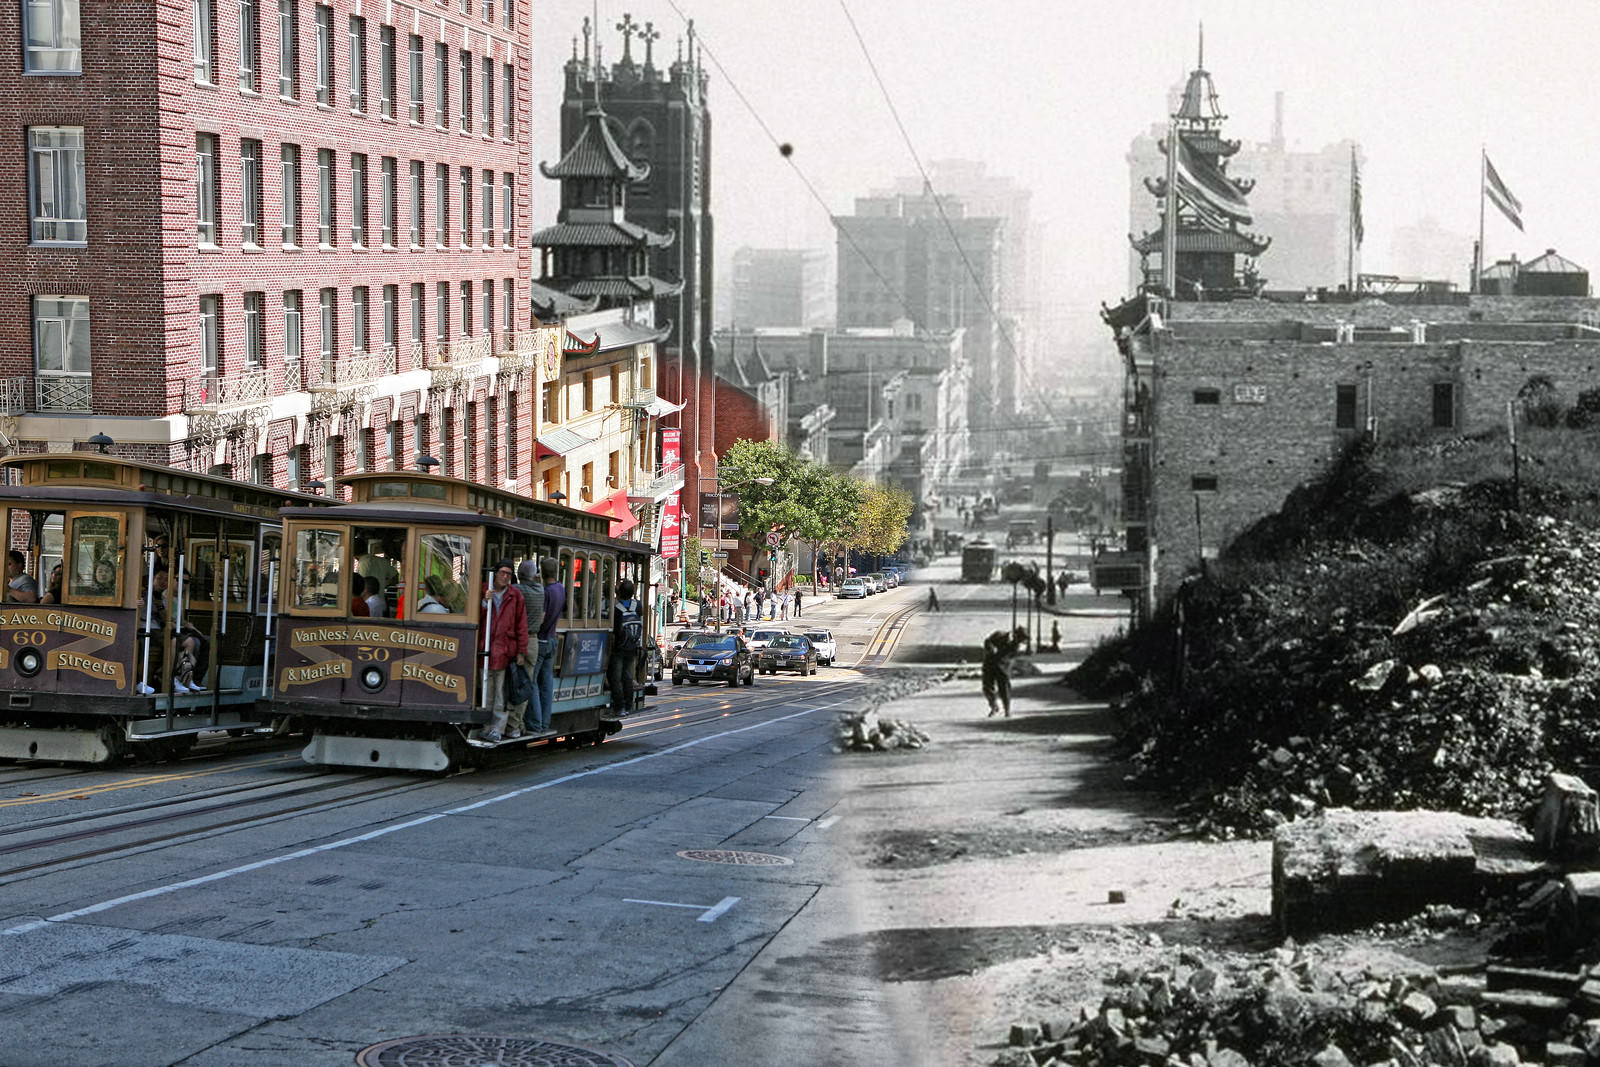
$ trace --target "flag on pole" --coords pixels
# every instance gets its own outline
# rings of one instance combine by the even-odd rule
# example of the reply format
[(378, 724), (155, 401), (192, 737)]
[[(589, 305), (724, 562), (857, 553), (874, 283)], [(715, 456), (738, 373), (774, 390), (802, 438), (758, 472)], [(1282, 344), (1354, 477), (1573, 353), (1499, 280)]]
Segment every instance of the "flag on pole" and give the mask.
[(1484, 193), (1520, 232), (1524, 229), (1520, 215), (1523, 204), (1509, 191), (1485, 153), (1483, 157), (1484, 165)]
[(1351, 154), (1351, 178), (1350, 205), (1351, 223), (1354, 245), (1359, 248), (1364, 241), (1364, 223), (1362, 215), (1362, 202), (1361, 179), (1355, 149), (1352, 145)]
[(1214, 229), (1225, 229), (1229, 220), (1245, 224), (1251, 223), (1253, 218), (1247, 202), (1219, 167), (1192, 151), (1180, 133), (1171, 139), (1176, 144), (1175, 173), (1178, 194), (1201, 218), (1202, 222)]

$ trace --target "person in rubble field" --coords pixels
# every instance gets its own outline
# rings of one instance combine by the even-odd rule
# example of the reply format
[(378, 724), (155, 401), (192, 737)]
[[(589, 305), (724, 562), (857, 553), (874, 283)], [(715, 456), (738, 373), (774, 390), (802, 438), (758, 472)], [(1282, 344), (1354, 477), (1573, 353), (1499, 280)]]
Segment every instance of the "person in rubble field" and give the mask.
[(1018, 628), (1009, 633), (1000, 629), (991, 633), (983, 642), (981, 679), (983, 694), (989, 706), (989, 718), (1003, 712), (1004, 717), (1011, 717), (1011, 697), (1010, 674), (1015, 658), (1030, 640), (1026, 629)]
[(7, 552), (7, 587), (4, 599), (9, 602), (24, 603), (37, 603), (39, 599), (39, 592), (36, 580), (26, 573), (26, 559), (21, 551), (13, 549)]
[[(492, 586), (487, 590), (483, 600), (483, 622), (479, 624), (488, 628), (487, 698), (486, 707), (491, 716), (490, 722), (477, 736), (476, 740), (492, 743), (500, 742), (507, 723), (508, 711), (505, 700), (506, 671), (511, 662), (525, 653), (527, 642), (526, 614), (523, 597), (513, 589), (514, 569), (511, 560), (502, 560), (495, 568)], [(480, 649), (484, 639), (480, 632)]]

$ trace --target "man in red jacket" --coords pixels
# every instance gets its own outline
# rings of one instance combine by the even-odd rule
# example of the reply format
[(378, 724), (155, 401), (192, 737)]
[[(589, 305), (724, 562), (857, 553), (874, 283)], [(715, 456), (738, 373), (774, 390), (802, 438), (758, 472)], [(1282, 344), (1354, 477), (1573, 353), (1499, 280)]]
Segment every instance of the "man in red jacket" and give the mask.
[(475, 738), (480, 741), (493, 744), (501, 741), (508, 714), (505, 697), (506, 672), (510, 664), (525, 654), (527, 643), (526, 610), (522, 596), (511, 588), (515, 575), (513, 563), (508, 559), (496, 564), (492, 584), (484, 597), (477, 648), (483, 649), (487, 633), (487, 708), (491, 714), (491, 721)]

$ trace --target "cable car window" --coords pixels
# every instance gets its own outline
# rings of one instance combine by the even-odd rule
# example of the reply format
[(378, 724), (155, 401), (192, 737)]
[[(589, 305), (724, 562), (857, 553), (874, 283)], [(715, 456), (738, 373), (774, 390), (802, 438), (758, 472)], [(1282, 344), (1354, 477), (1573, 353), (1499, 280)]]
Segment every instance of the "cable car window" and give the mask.
[(614, 575), (614, 562), (610, 557), (606, 557), (603, 561), (600, 586), (600, 592), (601, 602), (598, 618), (603, 624), (611, 618)]
[(567, 614), (570, 627), (581, 626), (586, 620), (582, 597), (584, 586), (584, 557), (577, 555), (570, 557), (564, 551), (563, 556), (565, 565), (563, 569), (567, 586)]
[(119, 604), (122, 598), (123, 540), (125, 516), (119, 513), (84, 514), (76, 513), (69, 516), (69, 559), (64, 569), (68, 597), (72, 603)]
[(591, 557), (588, 561), (588, 587), (587, 598), (588, 616), (592, 624), (598, 624), (603, 620), (599, 610), (600, 604), (600, 584), (598, 580), (598, 560)]
[(472, 534), (424, 530), (417, 533), (417, 567), (413, 581), (412, 602), (416, 606), (411, 613), (412, 619), (422, 615), (465, 615), (467, 611), (467, 575), (472, 563)]
[(280, 531), (263, 529), (261, 533), (261, 545), (258, 557), (258, 572), (255, 599), (257, 613), (265, 614), (275, 591), (273, 587), (274, 574), (272, 567), (275, 561), (281, 569), (282, 563), (282, 535)]
[(291, 608), (312, 608), (335, 609), (340, 608), (341, 564), (344, 555), (345, 530), (341, 528), (302, 528), (294, 528), (292, 535), (293, 553), (286, 566), (289, 571), (290, 603)]
[[(374, 618), (400, 618), (404, 598), (401, 577), (403, 572), (406, 529), (394, 527), (354, 526), (351, 532), (354, 575), (352, 579), (352, 614), (365, 614)], [(354, 603), (359, 598), (366, 609), (363, 613)]]
[(224, 555), (218, 559), (218, 544), (213, 541), (196, 542), (192, 546), (189, 562), (194, 579), (187, 587), (190, 608), (215, 606), (224, 588), (228, 610), (248, 610), (249, 587), (254, 546), (252, 542), (241, 540), (223, 541)]

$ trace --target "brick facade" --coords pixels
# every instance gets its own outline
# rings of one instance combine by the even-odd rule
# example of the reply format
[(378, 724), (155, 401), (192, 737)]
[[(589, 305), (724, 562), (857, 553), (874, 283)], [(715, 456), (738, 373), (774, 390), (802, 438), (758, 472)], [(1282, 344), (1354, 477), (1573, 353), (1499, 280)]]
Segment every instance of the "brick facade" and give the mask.
[[(14, 268), (0, 282), (0, 377), (22, 380), (23, 400), (10, 411), (20, 448), (63, 448), (102, 429), (118, 441), (115, 451), (203, 470), (222, 462), (247, 479), (253, 468), (280, 485), (288, 480), (295, 446), (301, 480), (354, 470), (362, 462), (387, 463), (391, 422), (400, 422), (397, 462), (410, 466), (420, 417), (424, 447), (438, 454), (444, 411), (460, 426), (475, 393), (475, 469), (491, 478), (489, 442), (504, 446), (504, 415), (516, 411), (522, 477), (531, 469), (535, 388), (518, 386), (515, 331), (529, 331), (529, 54), (527, 0), (393, 3), (293, 0), (296, 85), (280, 98), (280, 4), (258, 0), (254, 82), (241, 74), (241, 2), (211, 0), (210, 77), (195, 64), (195, 0), (81, 0), (81, 74), (24, 74), (17, 54), (0, 81), (12, 132), (0, 150), (11, 194), (1, 199), (0, 253)], [(88, 239), (75, 247), (30, 243), (28, 129), (44, 126), (82, 128)], [(37, 389), (32, 299), (41, 294), (88, 298), (92, 368), (86, 396), (68, 404)], [(197, 147), (204, 137), (214, 151), (215, 240), (201, 241)], [(284, 145), (298, 149), (299, 243), (283, 242)], [(244, 145), (259, 146), (257, 241), (244, 240)], [(258, 294), (261, 387), (245, 388), (258, 373), (247, 357), (246, 294)], [(319, 151), (330, 151), (332, 210), (327, 242), (320, 241)], [(216, 297), (216, 367), (203, 369), (201, 298)], [(285, 293), (300, 294), (299, 365), (286, 350)], [(413, 35), (421, 41), (421, 121), (411, 120), (410, 47)], [(331, 27), (328, 102), (318, 101), (319, 25)], [(486, 376), (475, 385), (443, 382), (435, 366), (470, 361)], [(365, 158), (365, 240), (355, 242), (355, 158)], [(438, 166), (446, 167), (447, 219), (442, 247), (435, 240)], [(442, 127), (435, 122), (438, 44), (443, 44), (448, 87)], [(0, 28), (13, 43), (23, 40), (22, 4), (0, 10)], [(411, 241), (412, 161), (420, 163), (421, 222), (416, 245)], [(352, 100), (352, 47), (364, 50), (364, 93)], [(385, 239), (385, 160), (393, 160), (392, 233)], [(335, 328), (325, 343), (321, 332), (321, 293), (330, 295)], [(413, 345), (412, 286), (420, 284), (420, 344)], [(463, 130), (463, 69), (471, 72), (471, 107)], [(365, 296), (365, 339), (355, 336), (358, 294)], [(506, 231), (505, 176), (511, 175), (512, 230)], [(462, 241), (463, 169), (471, 229)], [(438, 283), (446, 284), (447, 323), (439, 318)], [(414, 390), (428, 397), (409, 408), (397, 398)], [(490, 408), (502, 422), (499, 438), (489, 431)]]

